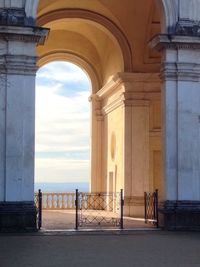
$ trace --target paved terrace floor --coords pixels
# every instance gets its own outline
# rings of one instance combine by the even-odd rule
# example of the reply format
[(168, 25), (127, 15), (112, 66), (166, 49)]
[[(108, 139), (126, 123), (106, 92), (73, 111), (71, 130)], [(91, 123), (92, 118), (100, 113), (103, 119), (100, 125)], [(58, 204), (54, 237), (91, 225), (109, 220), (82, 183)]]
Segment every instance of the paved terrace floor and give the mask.
[(135, 231), (129, 232), (127, 231), (123, 233), (115, 233), (111, 232), (107, 233), (73, 233), (69, 232), (60, 234), (26, 234), (22, 235), (18, 234), (13, 235), (9, 234), (0, 235), (0, 267), (59, 267), (99, 267), (200, 267), (200, 233), (187, 233), (173, 232), (151, 231)]
[[(66, 210), (43, 210), (43, 218), (42, 229), (51, 230), (61, 230), (74, 229), (75, 227), (75, 213), (74, 211)], [(154, 226), (150, 224), (145, 224), (143, 219), (136, 218), (124, 217), (124, 228), (127, 229), (139, 229), (137, 228), (143, 229), (150, 228), (154, 228)], [(96, 228), (91, 225), (86, 228)], [(104, 215), (108, 217), (109, 213)], [(109, 224), (108, 226), (105, 228), (109, 228)], [(112, 225), (110, 227), (114, 228), (112, 226)], [(98, 216), (98, 214), (95, 215)]]

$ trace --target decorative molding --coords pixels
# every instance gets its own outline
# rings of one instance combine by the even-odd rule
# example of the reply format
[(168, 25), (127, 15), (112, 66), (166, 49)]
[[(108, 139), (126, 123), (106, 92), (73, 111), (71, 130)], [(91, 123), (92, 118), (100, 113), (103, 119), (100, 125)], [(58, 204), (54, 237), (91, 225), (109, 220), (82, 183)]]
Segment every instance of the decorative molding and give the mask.
[(23, 26), (25, 24), (25, 20), (26, 16), (24, 8), (0, 8), (0, 25), (8, 25)]
[(175, 62), (175, 63), (164, 62), (162, 65), (161, 70), (161, 78), (164, 80), (177, 80), (186, 81), (199, 82), (200, 78), (200, 64), (194, 63), (183, 62), (179, 63)]
[(175, 31), (175, 35), (192, 36), (200, 37), (200, 21), (196, 21), (188, 19), (180, 19), (176, 24)]
[(175, 35), (164, 34), (158, 34), (160, 35), (156, 35), (151, 41), (150, 39), (149, 45), (153, 48), (158, 49), (156, 50), (161, 51), (165, 49), (192, 49), (190, 50), (196, 49), (200, 49), (200, 38), (196, 36)]
[(0, 26), (0, 39), (2, 39), (8, 41), (16, 41), (27, 42), (36, 43), (41, 45), (44, 44), (46, 38), (49, 32), (49, 29), (45, 28), (35, 27), (29, 27), (9, 26)]
[(114, 100), (110, 103), (106, 105), (102, 108), (102, 114), (104, 115), (108, 114), (113, 111), (120, 107), (121, 105), (122, 107), (124, 103), (123, 100), (123, 95), (118, 98)]
[(106, 17), (98, 13), (88, 10), (87, 10), (75, 8), (73, 9), (64, 9), (52, 11), (39, 17), (37, 20), (37, 24), (40, 26), (43, 26), (48, 23), (52, 21), (53, 21), (66, 18), (77, 18), (82, 19), (89, 20), (98, 24), (102, 26), (103, 29), (113, 37), (115, 38), (118, 43), (122, 53), (124, 61), (124, 71), (126, 72), (130, 72), (133, 70), (132, 63), (132, 54), (131, 47), (128, 40), (126, 36), (120, 28), (112, 21)]
[(4, 55), (6, 56), (1, 56), (0, 61), (0, 73), (12, 74), (17, 75), (25, 75), (23, 76), (30, 75), (35, 75), (37, 70), (36, 63), (36, 57), (31, 56), (13, 55)]
[[(131, 106), (138, 107), (143, 106), (141, 107), (147, 106), (148, 108), (150, 104), (150, 100), (138, 99), (131, 99), (127, 98), (126, 100), (125, 96), (123, 100), (124, 107)], [(123, 94), (124, 96), (126, 95), (124, 94)]]
[[(112, 77), (111, 80), (98, 91), (97, 94), (100, 98), (104, 99), (106, 98), (114, 92), (116, 92), (115, 93), (121, 89), (123, 91), (121, 92), (133, 91), (132, 88), (134, 83), (160, 83), (161, 81), (158, 73), (118, 73)], [(122, 87), (126, 86), (126, 89), (122, 88)]]
[(12, 26), (10, 25), (21, 26), (35, 26), (36, 11), (37, 9), (38, 4), (38, 0), (27, 0), (20, 3), (19, 0), (18, 1), (18, 3), (13, 5), (12, 4), (8, 6), (4, 5), (1, 5), (0, 12), (0, 25), (7, 25)]

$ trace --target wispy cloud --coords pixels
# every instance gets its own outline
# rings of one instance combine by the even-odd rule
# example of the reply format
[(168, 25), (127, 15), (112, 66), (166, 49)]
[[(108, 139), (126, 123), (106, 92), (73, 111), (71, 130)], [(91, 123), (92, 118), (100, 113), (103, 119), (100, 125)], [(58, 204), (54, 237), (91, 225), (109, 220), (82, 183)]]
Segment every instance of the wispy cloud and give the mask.
[[(52, 63), (40, 69), (37, 76), (36, 99), (36, 181), (42, 181), (46, 180), (45, 176), (52, 181), (56, 176), (60, 175), (60, 179), (63, 181), (68, 181), (67, 176), (79, 178), (83, 181), (89, 178), (88, 170), (89, 166), (89, 150), (90, 144), (89, 140), (90, 132), (90, 118), (89, 111), (90, 109), (88, 100), (90, 84), (86, 75), (77, 67), (69, 63), (61, 62), (63, 63)], [(66, 81), (70, 82), (70, 88), (66, 85)], [(74, 82), (79, 84), (77, 88), (77, 84), (73, 86)], [(88, 90), (85, 90), (86, 83)], [(70, 166), (74, 166), (71, 170)], [(51, 172), (47, 171), (51, 168)], [(82, 173), (81, 177), (78, 176)]]
[(83, 86), (90, 84), (89, 80), (86, 74), (78, 67), (71, 63), (61, 62), (57, 63), (52, 63), (47, 65), (38, 72), (37, 76), (40, 80), (40, 78), (46, 81), (47, 80), (51, 80), (51, 82), (55, 81), (61, 83), (70, 82), (74, 83), (78, 83)]
[(57, 159), (37, 159), (36, 157), (36, 177), (40, 177), (40, 179), (37, 179), (37, 182), (83, 182), (88, 181), (89, 173), (89, 160), (79, 160)]

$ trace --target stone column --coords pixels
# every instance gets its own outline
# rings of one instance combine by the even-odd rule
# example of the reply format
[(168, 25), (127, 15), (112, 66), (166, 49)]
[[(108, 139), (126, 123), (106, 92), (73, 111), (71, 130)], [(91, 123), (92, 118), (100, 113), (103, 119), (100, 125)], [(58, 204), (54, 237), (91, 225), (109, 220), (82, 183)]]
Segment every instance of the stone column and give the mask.
[(124, 185), (125, 207), (125, 214), (129, 216), (142, 216), (144, 209), (140, 202), (143, 200), (144, 191), (149, 191), (149, 100), (131, 99), (125, 95), (124, 104), (124, 170)]
[(101, 101), (97, 95), (93, 94), (90, 98), (91, 106), (91, 115), (92, 119), (91, 132), (91, 184), (90, 189), (91, 187), (91, 192), (101, 192), (103, 184), (102, 179), (102, 127), (103, 117), (101, 111)]
[[(9, 229), (34, 229), (36, 226), (36, 212), (34, 202), (34, 164), (35, 114), (35, 83), (36, 65), (35, 48), (37, 44), (43, 44), (48, 30), (26, 24), (31, 21), (26, 16), (24, 7), (17, 7), (5, 8), (1, 8), (0, 25), (0, 230)], [(23, 1), (15, 1), (17, 5)]]
[(197, 23), (184, 18), (177, 23), (174, 35), (165, 34), (159, 35), (152, 40), (151, 45), (159, 50), (163, 52), (163, 62), (161, 72), (161, 76), (163, 81), (162, 96), (163, 126), (163, 157), (165, 188), (165, 199), (160, 208), (160, 222), (163, 227), (167, 229), (200, 229), (200, 81), (200, 40), (199, 36), (200, 29)]

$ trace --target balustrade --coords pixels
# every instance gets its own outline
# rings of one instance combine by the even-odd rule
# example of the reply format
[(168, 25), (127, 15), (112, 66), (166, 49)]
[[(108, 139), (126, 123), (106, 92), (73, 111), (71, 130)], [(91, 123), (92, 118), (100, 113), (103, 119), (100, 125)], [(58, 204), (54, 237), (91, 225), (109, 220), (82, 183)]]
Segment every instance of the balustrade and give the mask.
[[(52, 193), (42, 193), (42, 209), (47, 210), (64, 210), (62, 209), (70, 210), (74, 210), (75, 208), (75, 193), (68, 193), (70, 192), (64, 193), (56, 193), (50, 192)], [(37, 194), (36, 192), (35, 194)]]

